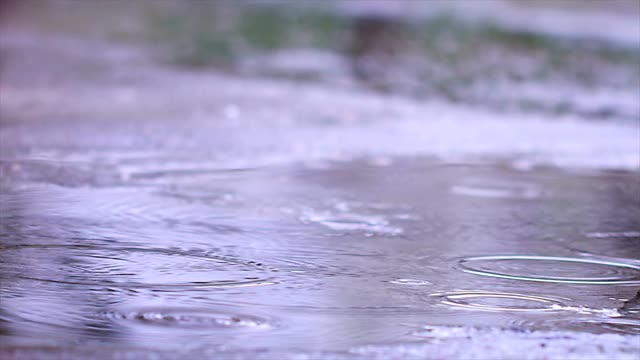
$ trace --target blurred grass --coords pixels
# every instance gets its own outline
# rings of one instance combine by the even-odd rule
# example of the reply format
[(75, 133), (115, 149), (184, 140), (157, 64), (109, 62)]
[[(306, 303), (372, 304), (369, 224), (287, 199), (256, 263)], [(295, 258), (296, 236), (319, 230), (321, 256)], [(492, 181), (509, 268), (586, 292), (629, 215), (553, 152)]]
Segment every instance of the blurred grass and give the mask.
[[(541, 33), (503, 28), (491, 23), (467, 22), (446, 14), (423, 19), (387, 19), (383, 21), (396, 21), (400, 31), (391, 31), (391, 38), (379, 40), (393, 43), (379, 46), (392, 49), (391, 60), (383, 58), (381, 64), (366, 76), (354, 74), (359, 82), (377, 91), (398, 93), (420, 98), (441, 97), (453, 102), (475, 103), (498, 108), (514, 106), (526, 111), (538, 111), (562, 114), (577, 112), (595, 118), (617, 116), (610, 108), (583, 111), (569, 99), (546, 100), (523, 98), (510, 103), (491, 94), (492, 84), (497, 82), (522, 83), (538, 83), (547, 81), (587, 88), (640, 88), (640, 49), (619, 47), (603, 42), (556, 37)], [(218, 67), (232, 72), (242, 60), (284, 49), (311, 48), (325, 50), (341, 55), (355, 64), (359, 55), (353, 51), (359, 18), (330, 12), (317, 8), (246, 5), (250, 3), (203, 2), (197, 7), (178, 8), (180, 11), (156, 14), (147, 18), (145, 29), (171, 63), (191, 67)], [(266, 75), (308, 81), (322, 81), (322, 77), (312, 73), (306, 74), (262, 71), (258, 69), (256, 75)]]
[(228, 66), (241, 55), (246, 54), (271, 51), (284, 48), (299, 47), (328, 48), (338, 51), (341, 46), (340, 36), (347, 30), (346, 20), (323, 12), (308, 12), (284, 11), (280, 8), (247, 6), (225, 2), (201, 2), (197, 9), (182, 9), (172, 12), (157, 12), (147, 15), (145, 21), (145, 38), (171, 56), (174, 63), (182, 65), (200, 67), (213, 65)]
[(258, 49), (269, 50), (284, 47), (290, 40), (290, 34), (294, 27), (291, 21), (291, 18), (280, 12), (272, 10), (265, 10), (261, 11), (251, 10), (241, 15), (237, 28), (238, 34), (252, 46)]
[[(249, 6), (245, 3), (215, 2), (198, 2), (199, 7), (187, 6), (179, 11), (151, 14), (145, 19), (147, 38), (175, 56), (176, 63), (192, 66), (229, 64), (241, 54), (272, 51), (285, 48), (324, 48), (347, 54), (349, 38), (353, 19), (349, 17), (314, 9), (267, 6)], [(482, 54), (482, 48), (502, 49), (506, 54), (543, 54), (551, 67), (570, 67), (574, 58), (585, 58), (617, 64), (634, 66), (640, 64), (640, 53), (635, 49), (617, 48), (593, 41), (565, 40), (539, 33), (499, 28), (493, 24), (484, 23), (476, 24), (464, 23), (451, 16), (440, 15), (415, 23), (410, 23), (409, 37), (413, 46), (424, 51), (425, 57), (431, 60), (461, 63), (469, 56)], [(455, 43), (455, 50), (450, 46)]]
[[(39, 1), (17, 1), (24, 15), (45, 27), (47, 33), (63, 32), (73, 36), (103, 32), (108, 39), (148, 49), (162, 61), (187, 68), (202, 69), (210, 68), (257, 76), (273, 76), (308, 81), (324, 81), (323, 70), (347, 81), (355, 80), (373, 89), (421, 98), (440, 97), (455, 101), (501, 107), (511, 105), (498, 94), (493, 94), (493, 89), (499, 84), (556, 84), (558, 89), (608, 89), (634, 91), (640, 87), (640, 47), (625, 47), (589, 39), (571, 39), (499, 26), (493, 23), (463, 20), (445, 12), (425, 18), (407, 16), (383, 19), (393, 30), (383, 32), (378, 40), (381, 52), (372, 51), (373, 62), (380, 60), (377, 65), (358, 74), (357, 64), (362, 52), (354, 51), (362, 18), (337, 11), (319, 2), (262, 2), (251, 0), (183, 1), (137, 1), (117, 3), (106, 1), (85, 2)], [(309, 48), (320, 50), (306, 55), (303, 62), (316, 54), (328, 53), (346, 61), (327, 63), (326, 67), (348, 65), (351, 69), (324, 69), (307, 71), (296, 68), (297, 57), (276, 70), (259, 67), (268, 66), (269, 54), (284, 50)], [(557, 113), (577, 112), (582, 105), (577, 105), (570, 99), (543, 99), (546, 93), (538, 97), (517, 99), (519, 108)], [(606, 115), (610, 108), (601, 108), (595, 116)], [(292, 52), (282, 52), (279, 59), (290, 56)], [(294, 69), (287, 72), (292, 63)]]

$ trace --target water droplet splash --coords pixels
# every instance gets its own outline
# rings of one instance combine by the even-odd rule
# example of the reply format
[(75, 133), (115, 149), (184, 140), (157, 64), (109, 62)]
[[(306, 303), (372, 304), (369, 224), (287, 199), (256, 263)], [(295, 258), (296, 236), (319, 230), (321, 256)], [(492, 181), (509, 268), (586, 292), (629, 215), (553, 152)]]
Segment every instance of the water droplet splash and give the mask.
[[(392, 225), (388, 216), (384, 214), (390, 209), (391, 205), (383, 204), (364, 204), (353, 202), (338, 201), (333, 204), (333, 209), (321, 210), (317, 210), (308, 208), (302, 211), (300, 219), (304, 223), (317, 223), (333, 230), (349, 232), (360, 231), (365, 232), (365, 235), (400, 235), (405, 231), (400, 227)], [(400, 214), (405, 217), (407, 214)]]

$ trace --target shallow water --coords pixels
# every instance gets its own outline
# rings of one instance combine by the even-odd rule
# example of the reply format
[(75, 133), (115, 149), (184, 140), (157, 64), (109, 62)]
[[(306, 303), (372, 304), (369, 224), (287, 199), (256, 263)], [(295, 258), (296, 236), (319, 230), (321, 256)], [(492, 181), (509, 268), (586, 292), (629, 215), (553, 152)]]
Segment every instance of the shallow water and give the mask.
[[(2, 198), (0, 264), (2, 300), (0, 307), (0, 335), (4, 345), (36, 346), (94, 344), (143, 347), (164, 350), (199, 348), (242, 350), (252, 349), (321, 351), (346, 350), (359, 346), (420, 340), (425, 326), (454, 325), (509, 328), (521, 330), (566, 330), (597, 333), (637, 334), (640, 324), (637, 311), (624, 311), (640, 287), (640, 184), (637, 173), (577, 173), (547, 169), (524, 171), (498, 165), (449, 165), (422, 158), (404, 159), (382, 164), (361, 160), (325, 163), (321, 166), (290, 165), (227, 171), (145, 170), (141, 159), (120, 160), (110, 172), (125, 166), (136, 171), (136, 177), (105, 176), (100, 185), (78, 175), (72, 184), (58, 185), (46, 168), (61, 168), (60, 163), (18, 164), (27, 177), (16, 176), (3, 184)], [(72, 166), (64, 176), (70, 177), (83, 171)]]
[[(418, 76), (400, 76), (398, 93), (382, 94), (328, 79), (306, 82), (180, 69), (159, 65), (141, 49), (84, 39), (80, 33), (63, 35), (54, 25), (29, 27), (18, 23), (3, 26), (0, 124), (0, 358), (51, 359), (115, 358), (120, 359), (425, 359), (637, 359), (640, 349), (640, 154), (636, 67), (590, 58), (580, 59), (597, 81), (586, 86), (558, 67), (546, 81), (534, 70), (543, 57), (492, 50), (479, 42), (481, 58), (464, 56), (481, 76), (453, 102), (425, 94), (404, 94), (404, 79)], [(626, 22), (617, 15), (609, 34), (622, 41), (635, 31), (616, 31), (637, 23), (631, 14)], [(531, 80), (503, 80), (487, 69), (500, 68), (496, 75), (512, 73), (507, 63), (515, 65), (513, 74), (533, 74)], [(449, 65), (432, 73), (455, 83), (461, 71)], [(562, 33), (570, 16), (560, 17), (558, 30), (536, 15), (543, 30)], [(349, 68), (322, 57), (342, 81)], [(290, 71), (303, 59), (283, 50)], [(545, 105), (540, 109), (518, 108), (519, 102)], [(528, 7), (511, 19), (533, 18)], [(35, 6), (30, 14), (51, 11), (51, 7)], [(95, 16), (77, 16), (75, 3), (72, 18), (93, 21)], [(517, 20), (515, 29), (536, 24)], [(101, 9), (98, 18), (110, 19)], [(315, 62), (319, 52), (309, 50)]]

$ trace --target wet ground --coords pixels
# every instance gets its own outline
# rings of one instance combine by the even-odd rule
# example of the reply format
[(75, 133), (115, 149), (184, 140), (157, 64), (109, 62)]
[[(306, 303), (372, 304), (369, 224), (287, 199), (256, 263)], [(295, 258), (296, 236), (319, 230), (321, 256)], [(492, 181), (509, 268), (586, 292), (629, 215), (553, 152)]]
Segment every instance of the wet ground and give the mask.
[(628, 108), (599, 121), (580, 113), (516, 112), (434, 99), (421, 99), (323, 83), (180, 69), (157, 64), (138, 48), (43, 32), (14, 23), (4, 28), (0, 116), (0, 354), (12, 358), (181, 358), (294, 359), (515, 358), (636, 359), (640, 353), (640, 128), (635, 118), (640, 103), (622, 86)]
[[(194, 349), (292, 351), (364, 351), (362, 346), (374, 344), (400, 344), (471, 336), (469, 330), (512, 329), (518, 337), (521, 332), (552, 330), (551, 341), (562, 331), (631, 335), (614, 354), (636, 356), (640, 323), (636, 293), (640, 284), (639, 175), (626, 173), (575, 174), (557, 170), (521, 171), (495, 165), (441, 164), (420, 157), (382, 165), (365, 161), (329, 162), (319, 166), (278, 166), (228, 170), (144, 171), (125, 181), (111, 183), (59, 185), (43, 180), (51, 173), (39, 170), (60, 165), (50, 162), (14, 165), (44, 177), (37, 181), (19, 181), (3, 186), (2, 236), (2, 334), (4, 346), (51, 346), (86, 350), (107, 345), (167, 351)], [(451, 335), (451, 326), (465, 326), (466, 331)]]

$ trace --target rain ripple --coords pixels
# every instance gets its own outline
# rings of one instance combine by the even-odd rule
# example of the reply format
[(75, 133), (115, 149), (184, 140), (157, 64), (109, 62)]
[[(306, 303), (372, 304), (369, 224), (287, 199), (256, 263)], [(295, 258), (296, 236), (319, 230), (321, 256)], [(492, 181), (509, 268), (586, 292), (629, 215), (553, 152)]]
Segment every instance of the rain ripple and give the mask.
[(580, 258), (543, 256), (513, 255), (503, 256), (479, 256), (460, 259), (458, 263), (462, 271), (478, 275), (517, 280), (557, 283), (592, 284), (608, 285), (613, 284), (640, 284), (640, 266), (619, 262)]
[(456, 292), (438, 293), (430, 295), (439, 298), (442, 303), (447, 305), (469, 309), (491, 311), (507, 311), (530, 312), (541, 312), (562, 310), (566, 306), (563, 301), (568, 299), (555, 298), (543, 296), (521, 294), (500, 292), (476, 291), (454, 291)]
[(125, 247), (115, 248), (87, 245), (17, 245), (0, 248), (0, 255), (3, 259), (2, 270), (2, 278), (9, 279), (13, 277), (74, 285), (117, 287), (126, 289), (137, 288), (149, 288), (166, 291), (178, 291), (186, 289), (241, 287), (273, 284), (269, 269), (257, 263), (214, 254), (166, 249), (160, 249)]

